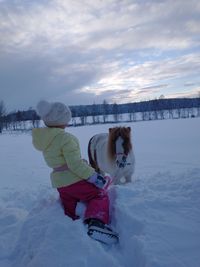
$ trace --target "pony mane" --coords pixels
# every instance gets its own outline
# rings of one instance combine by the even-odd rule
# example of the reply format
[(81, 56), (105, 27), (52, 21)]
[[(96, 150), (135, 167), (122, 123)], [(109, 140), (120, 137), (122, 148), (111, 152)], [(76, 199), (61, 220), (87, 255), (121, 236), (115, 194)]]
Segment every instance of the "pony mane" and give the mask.
[(125, 155), (129, 155), (128, 154), (132, 148), (131, 137), (130, 132), (131, 134), (131, 128), (129, 127), (112, 127), (114, 128), (109, 128), (108, 145), (108, 154), (111, 160), (112, 160), (115, 158), (116, 154), (116, 141), (119, 136), (121, 136), (121, 137), (124, 141), (122, 145), (123, 145)]

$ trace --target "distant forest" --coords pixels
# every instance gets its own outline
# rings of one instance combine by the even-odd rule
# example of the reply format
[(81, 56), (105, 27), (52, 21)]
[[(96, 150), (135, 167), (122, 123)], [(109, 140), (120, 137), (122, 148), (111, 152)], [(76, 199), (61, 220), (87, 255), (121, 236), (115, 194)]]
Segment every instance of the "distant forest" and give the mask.
[[(162, 98), (146, 101), (132, 103), (120, 104), (115, 103), (113, 104), (109, 104), (104, 100), (103, 104), (84, 105), (70, 106), (72, 113), (72, 119), (79, 117), (80, 121), (79, 125), (84, 125), (86, 120), (85, 118), (89, 117), (93, 118), (92, 123), (99, 123), (100, 121), (95, 119), (96, 116), (103, 116), (103, 123), (106, 123), (108, 115), (113, 115), (113, 122), (118, 122), (120, 114), (129, 114), (130, 121), (134, 121), (135, 113), (142, 113), (141, 120), (159, 119), (157, 118), (164, 119), (164, 111), (168, 111), (169, 117), (173, 118), (174, 114), (172, 111), (176, 110), (180, 117), (181, 113), (188, 114), (184, 117), (191, 117), (200, 116), (200, 97), (195, 98), (180, 98), (168, 99)], [(32, 121), (33, 127), (36, 127), (40, 118), (34, 109), (30, 109), (25, 111), (20, 111), (20, 110), (6, 114), (5, 106), (3, 101), (0, 101), (0, 134), (3, 129), (9, 129), (11, 124), (13, 129), (17, 128), (16, 123), (20, 122)], [(198, 112), (193, 112), (192, 109), (194, 109)], [(77, 123), (71, 123), (74, 125)]]
[(165, 99), (158, 99), (146, 101), (132, 103), (120, 104), (108, 104), (105, 100), (103, 104), (84, 105), (74, 106), (70, 107), (72, 112), (72, 116), (74, 117), (89, 116), (99, 115), (120, 114), (129, 113), (146, 112), (150, 111), (167, 110), (179, 109), (188, 108), (199, 108), (200, 106), (200, 97), (198, 98), (187, 98)]

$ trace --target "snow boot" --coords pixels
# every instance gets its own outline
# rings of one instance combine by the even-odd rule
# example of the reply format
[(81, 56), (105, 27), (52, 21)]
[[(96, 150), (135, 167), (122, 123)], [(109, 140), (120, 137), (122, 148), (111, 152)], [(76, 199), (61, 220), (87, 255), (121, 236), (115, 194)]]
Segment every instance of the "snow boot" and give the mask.
[(87, 232), (90, 237), (96, 240), (106, 244), (113, 244), (118, 242), (119, 238), (117, 233), (115, 232), (109, 227), (99, 220), (97, 219), (91, 219), (88, 224), (88, 232)]

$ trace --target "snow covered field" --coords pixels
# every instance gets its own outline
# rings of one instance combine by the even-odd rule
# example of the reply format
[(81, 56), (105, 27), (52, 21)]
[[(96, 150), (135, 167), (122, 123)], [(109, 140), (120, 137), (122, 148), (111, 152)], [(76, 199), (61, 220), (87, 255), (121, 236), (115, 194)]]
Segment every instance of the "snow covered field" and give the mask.
[[(4, 134), (0, 136), (0, 168), (1, 172), (0, 189), (0, 267), (7, 267), (112, 267), (200, 267), (200, 117), (191, 119), (152, 121), (127, 124), (132, 127), (132, 137), (136, 160), (136, 169), (133, 183), (122, 186), (115, 186), (110, 189), (111, 199), (115, 206), (112, 225), (120, 233), (120, 243), (111, 247), (98, 243), (87, 236), (85, 227), (80, 220), (74, 222), (64, 215), (58, 200), (57, 192), (50, 185), (49, 174), (50, 170), (45, 164), (41, 154), (32, 147), (31, 134)], [(90, 137), (97, 133), (106, 132), (114, 124), (71, 128), (67, 129), (79, 138), (83, 157), (87, 159), (87, 145)]]

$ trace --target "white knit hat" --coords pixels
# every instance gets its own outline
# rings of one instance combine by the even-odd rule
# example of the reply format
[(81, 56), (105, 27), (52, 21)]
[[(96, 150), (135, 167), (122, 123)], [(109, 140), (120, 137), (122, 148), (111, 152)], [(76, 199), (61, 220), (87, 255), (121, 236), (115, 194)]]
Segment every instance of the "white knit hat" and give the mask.
[(46, 101), (43, 100), (38, 103), (36, 108), (38, 114), (47, 126), (59, 126), (68, 124), (71, 119), (71, 112), (69, 108), (64, 104), (59, 102), (50, 103)]

